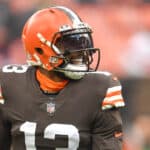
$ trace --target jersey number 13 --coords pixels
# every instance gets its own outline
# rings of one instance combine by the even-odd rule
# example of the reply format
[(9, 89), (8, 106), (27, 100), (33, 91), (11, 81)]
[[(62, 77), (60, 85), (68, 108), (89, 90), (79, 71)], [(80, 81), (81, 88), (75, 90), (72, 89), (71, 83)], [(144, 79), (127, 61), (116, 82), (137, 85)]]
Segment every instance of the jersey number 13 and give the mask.
[[(76, 150), (78, 148), (79, 144), (79, 134), (78, 130), (75, 126), (68, 124), (51, 124), (47, 126), (44, 131), (44, 137), (42, 138), (48, 139), (55, 140), (55, 136), (58, 135), (64, 135), (68, 136), (68, 147), (66, 148), (56, 148), (56, 150)], [(25, 138), (25, 142), (26, 150), (37, 150), (35, 144), (35, 135), (36, 131), (37, 123), (33, 122), (26, 122), (21, 125), (20, 130), (22, 132), (24, 132)]]

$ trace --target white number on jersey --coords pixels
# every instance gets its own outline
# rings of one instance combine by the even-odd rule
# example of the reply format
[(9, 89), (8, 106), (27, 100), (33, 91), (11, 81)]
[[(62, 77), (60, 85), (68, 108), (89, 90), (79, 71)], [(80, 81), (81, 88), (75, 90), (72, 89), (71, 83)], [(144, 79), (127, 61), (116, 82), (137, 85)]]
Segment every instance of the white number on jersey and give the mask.
[[(47, 126), (44, 131), (44, 137), (42, 138), (55, 140), (55, 136), (58, 135), (64, 135), (68, 136), (68, 147), (66, 148), (56, 148), (56, 150), (77, 150), (77, 149), (79, 145), (79, 134), (78, 130), (75, 126), (68, 124), (51, 124)], [(38, 150), (36, 149), (35, 138), (36, 138), (35, 135), (37, 124), (34, 122), (26, 122), (22, 124), (20, 128), (20, 131), (24, 132), (25, 136), (25, 140), (26, 150)]]
[(28, 67), (27, 65), (7, 65), (3, 67), (2, 70), (3, 72), (8, 73), (13, 73), (11, 72), (18, 73), (23, 73), (27, 71)]

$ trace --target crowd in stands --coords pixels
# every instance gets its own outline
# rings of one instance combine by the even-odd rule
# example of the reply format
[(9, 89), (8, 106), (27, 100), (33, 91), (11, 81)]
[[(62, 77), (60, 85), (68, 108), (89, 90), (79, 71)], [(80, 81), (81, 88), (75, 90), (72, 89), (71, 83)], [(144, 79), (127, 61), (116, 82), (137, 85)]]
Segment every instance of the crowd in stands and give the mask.
[[(56, 0), (52, 1), (44, 0), (45, 1), (37, 0), (1, 0), (0, 3), (0, 66), (7, 64), (15, 64), (19, 63), (24, 64), (26, 59), (21, 40), (22, 27), (29, 16), (38, 9), (52, 5), (56, 5), (55, 4), (68, 6), (75, 10), (82, 18), (92, 26), (95, 46), (101, 48), (101, 62), (99, 70), (108, 70), (114, 73), (121, 78), (150, 78), (150, 58), (149, 60), (150, 52), (150, 0)], [(146, 126), (150, 124), (150, 117), (148, 116), (139, 115), (139, 116), (134, 118), (132, 127), (128, 130), (133, 132), (127, 132), (126, 139), (127, 143), (125, 143), (124, 150), (150, 150), (150, 130), (148, 126)], [(133, 97), (131, 93), (135, 87), (137, 87), (133, 79), (128, 85), (128, 90), (124, 91), (127, 96), (127, 100), (130, 95)], [(127, 109), (132, 111), (134, 103), (130, 109), (131, 102), (127, 102)], [(127, 117), (131, 116), (128, 113)]]

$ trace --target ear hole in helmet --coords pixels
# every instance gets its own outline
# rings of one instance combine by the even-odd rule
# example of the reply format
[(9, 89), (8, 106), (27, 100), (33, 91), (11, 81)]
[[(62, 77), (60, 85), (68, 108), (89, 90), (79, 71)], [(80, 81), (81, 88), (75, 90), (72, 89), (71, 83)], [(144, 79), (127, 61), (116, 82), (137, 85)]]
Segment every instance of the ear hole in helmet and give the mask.
[(36, 52), (38, 52), (40, 55), (44, 53), (43, 52), (42, 48), (35, 48)]

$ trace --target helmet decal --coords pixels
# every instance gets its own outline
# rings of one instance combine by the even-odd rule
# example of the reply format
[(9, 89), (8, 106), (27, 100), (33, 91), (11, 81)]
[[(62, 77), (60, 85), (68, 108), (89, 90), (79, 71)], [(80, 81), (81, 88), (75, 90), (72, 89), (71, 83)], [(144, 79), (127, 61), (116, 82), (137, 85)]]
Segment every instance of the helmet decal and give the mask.
[(44, 38), (45, 37), (41, 35), (43, 34), (37, 33), (37, 36), (42, 43), (48, 45), (46, 46), (51, 47), (52, 45), (52, 47), (57, 54), (61, 54), (58, 48), (53, 44), (49, 41)]

